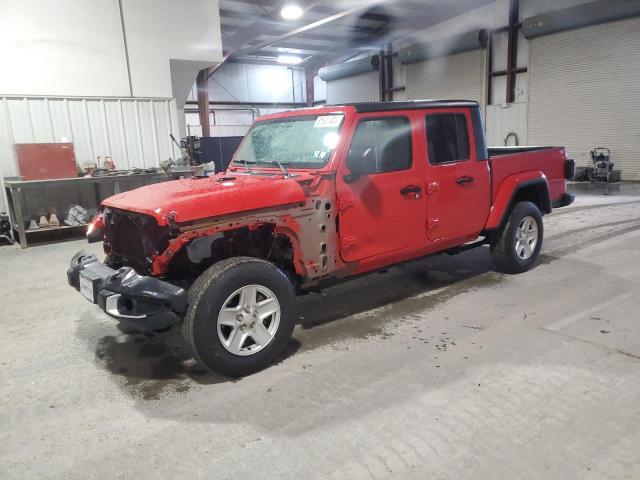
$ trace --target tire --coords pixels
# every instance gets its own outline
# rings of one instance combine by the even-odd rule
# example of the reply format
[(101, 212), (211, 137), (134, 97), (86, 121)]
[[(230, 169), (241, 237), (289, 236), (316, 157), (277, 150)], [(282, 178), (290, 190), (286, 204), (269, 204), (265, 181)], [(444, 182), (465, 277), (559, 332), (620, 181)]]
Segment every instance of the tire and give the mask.
[[(537, 260), (543, 241), (543, 225), (542, 214), (536, 205), (527, 201), (523, 201), (516, 204), (511, 211), (506, 223), (501, 230), (496, 242), (492, 245), (491, 250), (496, 270), (500, 272), (514, 274), (525, 272), (531, 268)], [(535, 228), (535, 246), (530, 240), (534, 236)], [(527, 228), (529, 224), (532, 228)]]
[[(237, 378), (260, 370), (270, 365), (286, 348), (295, 325), (295, 293), (293, 285), (284, 272), (270, 262), (252, 257), (234, 257), (216, 263), (198, 277), (188, 292), (189, 304), (183, 327), (183, 336), (191, 348), (194, 358), (205, 368), (227, 376)], [(270, 310), (278, 311), (269, 315)], [(243, 309), (243, 305), (247, 305), (248, 310)]]

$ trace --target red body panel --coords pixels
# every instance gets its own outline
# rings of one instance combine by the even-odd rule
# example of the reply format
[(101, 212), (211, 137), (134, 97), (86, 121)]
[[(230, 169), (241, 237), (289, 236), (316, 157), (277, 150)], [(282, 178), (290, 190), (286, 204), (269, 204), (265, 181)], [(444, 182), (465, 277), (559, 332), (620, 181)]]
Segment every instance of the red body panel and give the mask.
[[(351, 106), (294, 110), (261, 117), (259, 121), (303, 115), (319, 115), (342, 112), (345, 116), (338, 142), (325, 167), (314, 169), (288, 169), (294, 176), (285, 179), (278, 168), (252, 167), (253, 175), (248, 175), (244, 167), (231, 165), (225, 175), (161, 183), (117, 195), (106, 200), (103, 206), (152, 215), (161, 226), (169, 224), (169, 213), (182, 230), (179, 235), (171, 239), (166, 250), (153, 258), (152, 274), (163, 275), (177, 252), (195, 239), (237, 228), (255, 229), (266, 223), (272, 225), (275, 233), (289, 238), (293, 251), (293, 266), (307, 286), (324, 277), (348, 277), (461, 245), (475, 239), (486, 230), (498, 227), (517, 188), (525, 182), (535, 180), (547, 182), (551, 200), (559, 200), (566, 191), (565, 169), (566, 151), (562, 148), (549, 148), (494, 156), (489, 161), (477, 157), (471, 111), (468, 107), (459, 106), (361, 113)], [(409, 169), (364, 175), (351, 182), (344, 181), (349, 172), (346, 161), (357, 124), (363, 118), (383, 118), (401, 116), (409, 118), (412, 129), (412, 165)], [(466, 116), (469, 136), (469, 158), (452, 163), (435, 165), (429, 162), (425, 125), (427, 116), (439, 113), (462, 113)], [(407, 186), (418, 186), (422, 189), (418, 195), (402, 195), (399, 190)], [(459, 182), (462, 177), (471, 177), (473, 181)]]
[[(427, 207), (429, 218), (427, 223), (428, 231), (428, 238), (433, 241), (443, 241), (460, 240), (464, 243), (464, 239), (477, 237), (484, 228), (490, 206), (490, 169), (486, 159), (478, 159), (474, 148), (475, 142), (471, 117), (468, 109), (459, 108), (455, 109), (435, 109), (422, 114), (422, 123), (430, 115), (434, 115), (450, 113), (464, 114), (467, 121), (467, 126), (470, 137), (470, 154), (468, 160), (444, 164), (432, 164), (427, 161)], [(467, 178), (473, 179), (470, 183), (458, 184), (458, 179)]]
[(564, 162), (566, 158), (566, 152), (565, 148), (557, 147), (500, 155), (491, 158), (492, 186), (492, 201), (491, 212), (485, 228), (490, 229), (498, 227), (517, 186), (533, 180), (543, 180), (547, 182), (550, 198), (552, 202), (561, 198), (566, 190), (567, 182), (564, 175)]
[(301, 177), (287, 178), (266, 176), (230, 175), (219, 174), (208, 178), (193, 178), (155, 184), (118, 194), (109, 198), (103, 202), (104, 206), (137, 212), (153, 216), (161, 226), (168, 223), (167, 215), (172, 211), (176, 222), (186, 222), (235, 213), (255, 210), (305, 201), (305, 195), (299, 183)]
[[(416, 133), (420, 131), (420, 119), (416, 111), (409, 112), (372, 113), (359, 116), (359, 119), (386, 118), (399, 116), (409, 118), (412, 125), (412, 150), (413, 162), (410, 169), (362, 176), (352, 183), (346, 183), (344, 177), (349, 173), (344, 161), (339, 164), (336, 185), (340, 206), (341, 224), (340, 233), (342, 259), (346, 261), (354, 261), (386, 254), (426, 242), (426, 213), (424, 193), (417, 195), (400, 195), (401, 188), (411, 185), (418, 185), (424, 190), (425, 181), (424, 164), (424, 144)], [(356, 125), (348, 132), (346, 143), (350, 145)]]

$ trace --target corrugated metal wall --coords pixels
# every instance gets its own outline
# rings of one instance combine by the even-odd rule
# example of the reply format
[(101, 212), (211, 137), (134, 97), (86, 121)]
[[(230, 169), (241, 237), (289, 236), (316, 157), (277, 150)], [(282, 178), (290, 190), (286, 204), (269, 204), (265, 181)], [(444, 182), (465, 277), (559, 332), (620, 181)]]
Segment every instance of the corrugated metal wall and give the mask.
[[(264, 115), (281, 112), (290, 108), (283, 108), (254, 107), (249, 104), (245, 106), (210, 105), (209, 124), (210, 122), (210, 137), (219, 137), (244, 136), (257, 118)], [(201, 136), (202, 130), (200, 123), (199, 114), (196, 110), (191, 109), (185, 112), (185, 116), (187, 128), (187, 133), (191, 135)]]
[(477, 50), (433, 59), (423, 62), (406, 65), (406, 99), (457, 99), (476, 100), (484, 107), (485, 101), (486, 83), (485, 50)]
[(580, 165), (586, 165), (589, 160), (589, 151), (595, 146), (604, 146), (611, 149), (616, 168), (622, 169), (622, 178), (629, 180), (640, 180), (640, 110), (638, 102), (640, 98), (640, 18), (634, 18), (531, 39), (530, 47), (528, 134), (529, 144), (567, 145), (569, 155)]
[[(490, 146), (500, 146), (504, 145), (506, 136), (512, 132), (518, 135), (518, 145), (527, 145), (527, 102), (515, 103), (504, 106), (500, 105), (488, 105), (486, 108), (486, 115), (485, 126), (487, 138), (487, 144)], [(509, 145), (515, 145), (513, 138), (509, 138)]]
[(179, 152), (168, 137), (171, 132), (178, 138), (177, 114), (175, 101), (171, 99), (145, 99), (81, 98), (11, 97), (0, 97), (0, 173), (2, 177), (18, 175), (14, 143), (43, 143), (68, 141), (73, 143), (77, 163), (81, 167), (84, 162), (94, 162), (97, 156), (111, 156), (117, 168), (146, 168), (158, 166), (160, 161), (178, 156)]
[(313, 80), (314, 84), (313, 92), (314, 96), (313, 101), (316, 102), (326, 102), (327, 98), (327, 86), (325, 81), (321, 79), (318, 75), (315, 75)]
[[(210, 101), (246, 103), (306, 103), (306, 76), (303, 68), (278, 65), (262, 65), (227, 62), (210, 77), (208, 83)], [(197, 102), (197, 87), (194, 82), (186, 102)]]
[[(209, 113), (210, 137), (223, 137), (244, 136), (253, 122), (255, 116), (257, 119), (258, 113), (252, 114), (250, 109), (234, 109), (227, 112), (217, 109)], [(199, 113), (190, 110), (185, 112), (185, 116), (188, 135), (202, 136), (202, 130), (200, 123)]]
[(330, 81), (327, 82), (326, 101), (327, 104), (338, 104), (354, 102), (372, 102), (380, 100), (379, 83), (379, 71), (372, 71), (362, 74)]

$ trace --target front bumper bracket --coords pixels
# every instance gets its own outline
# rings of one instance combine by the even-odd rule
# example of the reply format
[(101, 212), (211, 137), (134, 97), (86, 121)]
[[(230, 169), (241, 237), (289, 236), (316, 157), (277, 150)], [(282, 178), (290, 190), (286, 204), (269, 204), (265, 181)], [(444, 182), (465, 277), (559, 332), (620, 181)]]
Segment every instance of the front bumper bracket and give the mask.
[(96, 256), (80, 251), (72, 259), (67, 274), (69, 284), (111, 316), (130, 326), (142, 331), (154, 331), (164, 329), (181, 321), (187, 309), (187, 294), (183, 288), (150, 276), (139, 275), (130, 267), (123, 267), (116, 271), (98, 260)]

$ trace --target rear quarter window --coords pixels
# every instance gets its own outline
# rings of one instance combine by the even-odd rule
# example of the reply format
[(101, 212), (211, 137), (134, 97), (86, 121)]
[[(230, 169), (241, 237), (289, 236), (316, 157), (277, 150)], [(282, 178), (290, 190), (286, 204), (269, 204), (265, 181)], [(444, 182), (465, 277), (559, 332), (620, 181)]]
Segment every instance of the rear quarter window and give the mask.
[(469, 137), (466, 116), (463, 114), (435, 114), (426, 116), (426, 131), (428, 151), (428, 159), (431, 164), (442, 164), (468, 160), (470, 155), (469, 142)]

